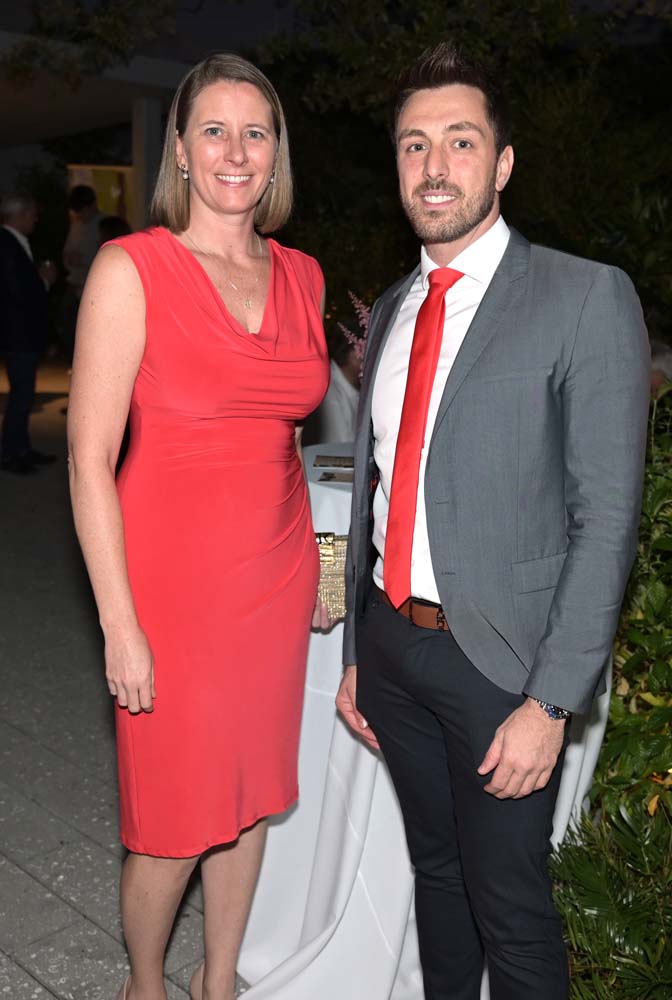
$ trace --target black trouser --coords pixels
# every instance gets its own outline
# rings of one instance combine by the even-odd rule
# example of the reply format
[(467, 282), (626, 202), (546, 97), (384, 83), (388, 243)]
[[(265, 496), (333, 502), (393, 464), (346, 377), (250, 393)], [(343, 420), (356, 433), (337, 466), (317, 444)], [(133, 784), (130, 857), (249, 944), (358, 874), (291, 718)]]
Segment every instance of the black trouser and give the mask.
[(481, 674), (461, 651), (450, 632), (433, 631), (414, 626), (373, 595), (357, 630), (357, 704), (379, 741), (399, 797), (416, 878), (416, 914), (426, 1000), (479, 1000), (484, 952), (488, 963), (492, 1000), (567, 1000), (568, 968), (559, 918), (554, 908), (547, 866), (553, 813), (561, 772), (561, 758), (546, 788), (521, 799), (499, 800), (482, 790), (490, 778), (476, 773), (499, 724), (522, 703), (524, 697), (503, 691)]
[(28, 430), (29, 419), (34, 399), (36, 378), (39, 355), (27, 353), (6, 352), (5, 359), (10, 390), (2, 425), (2, 460), (10, 460), (28, 456), (31, 449)]

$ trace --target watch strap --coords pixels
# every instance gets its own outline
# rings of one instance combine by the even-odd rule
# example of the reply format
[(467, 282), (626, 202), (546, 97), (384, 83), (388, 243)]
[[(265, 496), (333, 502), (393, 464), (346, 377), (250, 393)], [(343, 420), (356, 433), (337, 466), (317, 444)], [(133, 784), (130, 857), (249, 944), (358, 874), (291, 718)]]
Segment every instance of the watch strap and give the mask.
[(533, 700), (536, 701), (548, 716), (550, 718), (557, 721), (562, 720), (566, 720), (570, 718), (572, 713), (568, 710), (548, 703), (539, 699), (534, 698)]

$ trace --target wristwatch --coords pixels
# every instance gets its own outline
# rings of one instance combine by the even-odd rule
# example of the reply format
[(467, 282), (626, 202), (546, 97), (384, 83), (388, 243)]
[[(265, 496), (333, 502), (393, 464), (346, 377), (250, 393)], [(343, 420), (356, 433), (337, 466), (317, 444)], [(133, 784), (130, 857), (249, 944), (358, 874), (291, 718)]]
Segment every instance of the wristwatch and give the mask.
[(568, 720), (572, 714), (570, 711), (535, 698), (532, 699), (537, 702), (550, 719), (558, 721), (561, 720)]

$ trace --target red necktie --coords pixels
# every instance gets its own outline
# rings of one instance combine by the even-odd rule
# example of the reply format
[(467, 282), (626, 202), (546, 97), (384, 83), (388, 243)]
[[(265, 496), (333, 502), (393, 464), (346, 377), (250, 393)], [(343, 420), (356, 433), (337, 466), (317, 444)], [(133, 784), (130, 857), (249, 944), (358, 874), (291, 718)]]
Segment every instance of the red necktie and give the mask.
[(445, 267), (429, 271), (429, 292), (418, 313), (413, 338), (399, 431), (396, 447), (390, 496), (384, 555), (384, 579), (385, 591), (395, 607), (399, 607), (411, 594), (411, 557), (416, 510), (421, 452), (423, 447), (429, 404), (441, 347), (445, 314), (445, 293), (464, 275), (459, 271)]

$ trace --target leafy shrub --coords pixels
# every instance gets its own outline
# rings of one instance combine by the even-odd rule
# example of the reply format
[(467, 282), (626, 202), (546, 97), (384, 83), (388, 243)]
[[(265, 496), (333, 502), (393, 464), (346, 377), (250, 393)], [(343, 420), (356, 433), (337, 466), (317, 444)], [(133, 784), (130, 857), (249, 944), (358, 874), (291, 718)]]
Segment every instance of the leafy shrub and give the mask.
[(552, 872), (559, 885), (556, 900), (566, 926), (572, 969), (571, 1000), (668, 1000), (672, 994), (672, 907), (669, 900), (672, 887), (672, 823), (665, 809), (659, 809), (652, 818), (642, 809), (631, 813), (624, 807), (613, 815), (605, 815), (596, 823), (586, 816), (578, 831), (570, 831), (561, 850), (552, 859)]
[(664, 807), (672, 817), (672, 389), (665, 394), (653, 402), (652, 410), (638, 553), (626, 596), (614, 650), (615, 674), (609, 724), (596, 775), (592, 795), (593, 805), (608, 815), (625, 803), (633, 814), (644, 805), (651, 814)]
[(572, 968), (571, 1000), (668, 1000), (672, 995), (672, 389), (652, 403), (652, 409), (638, 554), (628, 588), (614, 648), (614, 682), (609, 722), (591, 793), (591, 812), (551, 858), (551, 871), (556, 885), (556, 904), (564, 920)]

